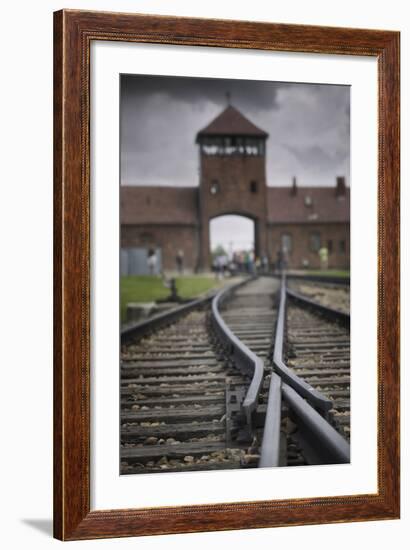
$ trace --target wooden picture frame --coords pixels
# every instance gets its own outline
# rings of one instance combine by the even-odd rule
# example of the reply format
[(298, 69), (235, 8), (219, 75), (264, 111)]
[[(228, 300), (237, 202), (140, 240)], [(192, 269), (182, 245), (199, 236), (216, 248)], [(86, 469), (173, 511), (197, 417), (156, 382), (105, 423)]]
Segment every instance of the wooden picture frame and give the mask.
[[(399, 147), (399, 33), (388, 31), (168, 17), (128, 14), (64, 10), (54, 13), (54, 536), (63, 540), (69, 540), (174, 533), (389, 519), (398, 518), (400, 504), (399, 481)], [(90, 510), (90, 149), (89, 145), (90, 95), (90, 47), (93, 40), (136, 42), (296, 52), (377, 57), (378, 67), (379, 154), (378, 161), (378, 485), (378, 493), (336, 497), (325, 497), (139, 509)]]

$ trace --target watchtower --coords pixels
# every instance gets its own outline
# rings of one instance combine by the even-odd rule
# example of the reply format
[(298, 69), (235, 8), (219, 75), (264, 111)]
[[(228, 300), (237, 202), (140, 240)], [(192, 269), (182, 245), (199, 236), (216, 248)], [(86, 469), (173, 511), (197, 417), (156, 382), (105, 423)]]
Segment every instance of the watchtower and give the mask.
[(255, 255), (267, 254), (267, 227), (266, 147), (267, 133), (256, 126), (231, 104), (226, 109), (196, 135), (196, 142), (199, 146), (200, 162), (199, 209), (200, 223), (200, 241), (199, 268), (208, 270), (210, 263), (209, 222), (214, 217), (230, 214), (242, 215), (252, 219), (255, 227)]

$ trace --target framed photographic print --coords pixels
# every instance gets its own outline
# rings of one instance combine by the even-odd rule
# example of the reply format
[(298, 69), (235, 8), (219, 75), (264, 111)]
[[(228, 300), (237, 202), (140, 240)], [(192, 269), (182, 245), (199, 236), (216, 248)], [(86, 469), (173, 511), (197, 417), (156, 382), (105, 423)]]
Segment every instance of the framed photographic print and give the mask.
[(54, 399), (54, 536), (65, 540), (399, 518), (399, 36), (397, 32), (62, 10), (54, 15), (55, 246)]

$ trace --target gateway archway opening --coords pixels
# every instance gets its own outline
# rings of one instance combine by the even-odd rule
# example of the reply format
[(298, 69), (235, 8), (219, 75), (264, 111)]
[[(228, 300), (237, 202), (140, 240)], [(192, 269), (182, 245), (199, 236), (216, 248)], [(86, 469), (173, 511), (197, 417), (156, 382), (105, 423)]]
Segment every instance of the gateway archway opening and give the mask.
[(209, 223), (210, 243), (210, 252), (213, 268), (229, 266), (236, 271), (252, 271), (257, 253), (255, 249), (256, 239), (255, 240), (256, 225), (255, 221), (248, 217), (240, 215), (223, 215), (211, 219)]

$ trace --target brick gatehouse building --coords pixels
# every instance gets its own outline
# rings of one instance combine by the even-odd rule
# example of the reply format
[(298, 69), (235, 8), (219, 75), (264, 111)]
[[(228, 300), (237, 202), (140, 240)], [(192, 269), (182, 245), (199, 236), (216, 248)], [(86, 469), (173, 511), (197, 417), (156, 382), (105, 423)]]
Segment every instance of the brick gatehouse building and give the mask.
[(253, 220), (255, 231), (254, 239), (256, 257), (266, 254), (272, 264), (281, 246), (287, 248), (289, 268), (319, 267), (318, 249), (324, 245), (329, 251), (329, 268), (348, 268), (350, 261), (350, 189), (346, 187), (344, 177), (337, 177), (333, 187), (299, 187), (294, 177), (291, 186), (267, 186), (265, 154), (268, 134), (256, 126), (234, 107), (230, 105), (197, 135), (195, 140), (199, 148), (200, 166), (199, 185), (190, 187), (121, 186), (121, 271), (125, 274), (139, 271), (130, 267), (130, 259), (135, 252), (146, 254), (149, 248), (158, 249), (163, 269), (174, 270), (177, 250), (183, 250), (185, 268), (192, 270), (206, 270), (210, 268), (209, 226), (212, 219), (219, 216), (232, 214), (245, 216)]

